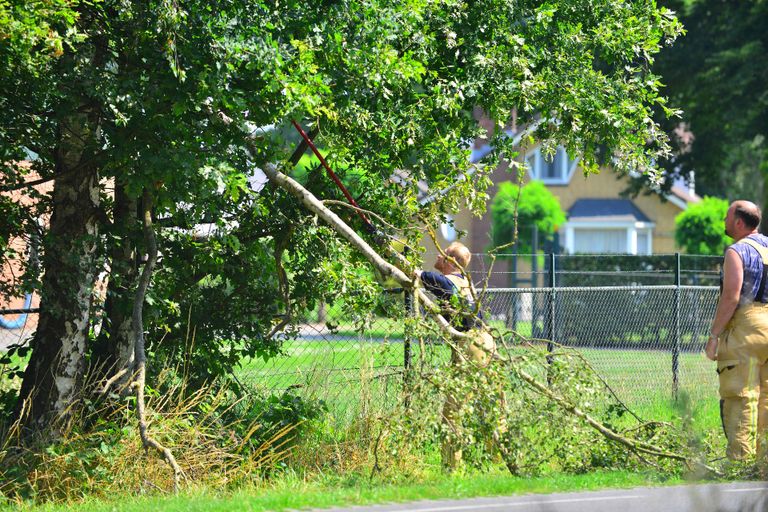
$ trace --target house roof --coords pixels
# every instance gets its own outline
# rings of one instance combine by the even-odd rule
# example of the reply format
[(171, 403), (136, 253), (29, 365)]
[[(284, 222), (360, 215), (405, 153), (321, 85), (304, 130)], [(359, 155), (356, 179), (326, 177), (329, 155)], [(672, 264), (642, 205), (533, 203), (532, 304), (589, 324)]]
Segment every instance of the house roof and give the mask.
[(677, 198), (681, 200), (686, 204), (697, 203), (701, 201), (701, 197), (696, 194), (691, 187), (683, 185), (677, 184), (672, 186), (670, 190), (669, 195)]
[(583, 220), (596, 221), (619, 221), (652, 222), (630, 199), (611, 199), (583, 198), (576, 201), (568, 211), (568, 217), (569, 221)]

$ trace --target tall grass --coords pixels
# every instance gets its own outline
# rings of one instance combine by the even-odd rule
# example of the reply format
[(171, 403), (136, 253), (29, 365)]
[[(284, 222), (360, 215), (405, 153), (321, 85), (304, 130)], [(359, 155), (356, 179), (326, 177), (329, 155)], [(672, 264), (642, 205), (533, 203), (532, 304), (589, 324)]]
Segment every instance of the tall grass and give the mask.
[[(163, 460), (143, 448), (136, 423), (133, 398), (101, 400), (90, 396), (81, 396), (71, 411), (72, 416), (54, 432), (24, 437), (18, 423), (5, 427), (0, 455), (0, 493), (9, 502), (75, 501), (86, 498), (105, 498), (121, 494), (168, 493), (173, 487), (173, 472)], [(170, 371), (162, 371), (156, 382), (162, 393), (149, 389), (147, 395), (149, 430), (158, 440), (172, 449), (183, 470), (187, 484), (219, 489), (233, 488), (261, 477), (286, 458), (294, 424), (275, 426), (267, 431), (257, 417), (249, 421), (233, 417), (229, 412), (243, 404), (244, 399), (235, 397), (226, 387), (214, 384), (191, 390)]]
[[(191, 390), (173, 369), (161, 371), (147, 395), (151, 434), (173, 451), (185, 474), (184, 489), (233, 490), (296, 475), (307, 480), (333, 474), (347, 482), (419, 482), (439, 471), (439, 440), (435, 434), (430, 441), (411, 442), (414, 425), (394, 415), (414, 415), (403, 403), (402, 343), (361, 343), (302, 341), (287, 345), (284, 356), (269, 362), (246, 361), (237, 375), (252, 393), (237, 397), (227, 386), (215, 383)], [(75, 418), (56, 440), (47, 436), (24, 440), (15, 429), (4, 431), (0, 451), (0, 490), (9, 502), (74, 502), (124, 495), (169, 493), (173, 487), (173, 473), (163, 460), (143, 450), (135, 423), (133, 399), (100, 399), (84, 395), (78, 402)], [(654, 393), (648, 391), (671, 385), (658, 377), (668, 370), (668, 355), (613, 351), (609, 361), (604, 351), (582, 353), (612, 386), (629, 372), (641, 372), (649, 386), (628, 386), (620, 396), (645, 420), (669, 421), (690, 430), (692, 437), (703, 437), (714, 443), (720, 438), (716, 400), (686, 399), (684, 392), (676, 402), (670, 392)], [(448, 346), (432, 345), (422, 354), (415, 342), (413, 365), (445, 366), (449, 356)], [(273, 401), (261, 398), (274, 390), (290, 392)], [(682, 365), (694, 365), (693, 355), (684, 355)], [(553, 474), (556, 463), (534, 474)], [(535, 412), (523, 411), (531, 417), (531, 429), (536, 429)], [(432, 403), (438, 412), (442, 398), (432, 396)], [(615, 463), (611, 452), (606, 468)], [(615, 467), (629, 467), (619, 461)]]

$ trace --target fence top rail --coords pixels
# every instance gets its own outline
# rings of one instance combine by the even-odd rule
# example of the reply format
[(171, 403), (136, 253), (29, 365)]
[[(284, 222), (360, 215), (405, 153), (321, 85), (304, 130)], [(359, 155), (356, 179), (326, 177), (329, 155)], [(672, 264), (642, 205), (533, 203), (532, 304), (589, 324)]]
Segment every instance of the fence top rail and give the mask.
[(0, 315), (21, 314), (30, 314), (39, 312), (39, 308), (22, 308), (20, 309), (0, 309)]
[[(599, 252), (575, 253), (555, 252), (554, 256), (561, 258), (595, 257), (595, 256), (608, 258), (629, 257), (640, 259), (645, 259), (663, 257), (675, 258), (679, 255), (681, 259), (705, 259), (714, 260), (718, 259), (722, 260), (723, 255), (708, 255), (690, 254), (678, 252), (667, 252), (647, 254), (611, 253)], [(553, 252), (525, 253), (505, 252), (499, 253), (471, 252), (473, 256), (484, 256), (488, 257), (492, 256), (501, 257), (508, 257), (513, 256), (524, 257), (539, 256), (537, 257), (552, 256)], [(429, 255), (437, 251), (428, 251)]]
[(553, 287), (519, 288), (488, 288), (480, 291), (480, 293), (549, 293), (554, 290), (559, 292), (562, 291), (571, 291), (575, 292), (582, 291), (631, 291), (678, 290), (719, 291), (719, 286), (682, 285), (678, 286), (674, 285), (629, 285), (627, 286), (587, 286), (573, 287), (575, 286)]

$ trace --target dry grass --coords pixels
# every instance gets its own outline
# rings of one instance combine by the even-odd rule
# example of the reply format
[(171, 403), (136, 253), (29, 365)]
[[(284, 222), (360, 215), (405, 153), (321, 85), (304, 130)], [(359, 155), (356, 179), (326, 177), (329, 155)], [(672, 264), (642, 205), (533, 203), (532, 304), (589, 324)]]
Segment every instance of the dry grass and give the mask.
[[(228, 387), (217, 383), (193, 389), (186, 385), (178, 369), (163, 370), (154, 381), (154, 389), (146, 388), (146, 402), (150, 435), (172, 451), (184, 474), (181, 490), (203, 489), (221, 491), (268, 486), (280, 479), (280, 470), (306, 478), (350, 475), (355, 479), (397, 482), (428, 470), (422, 446), (410, 447), (404, 437), (391, 435), (398, 416), (380, 403), (371, 388), (374, 377), (371, 360), (360, 368), (360, 386), (356, 392), (363, 412), (341, 430), (323, 422), (326, 417), (321, 415), (309, 426), (298, 421), (276, 423), (253, 411), (264, 411), (265, 404), (254, 397), (237, 398)], [(0, 433), (0, 503), (39, 503), (50, 502), (69, 503), (148, 494), (172, 494), (174, 487), (174, 473), (167, 463), (152, 450), (143, 449), (135, 414), (135, 398), (113, 394), (107, 399), (91, 395), (79, 397), (66, 423), (60, 425), (57, 437), (39, 436), (31, 439), (20, 436), (18, 423)], [(96, 382), (85, 385), (83, 389), (102, 389)]]
[[(147, 453), (142, 446), (136, 423), (133, 398), (98, 400), (82, 396), (70, 417), (54, 438), (50, 435), (23, 439), (16, 423), (2, 433), (3, 443), (0, 447), (0, 492), (11, 502), (75, 501), (85, 498), (104, 498), (116, 495), (171, 492), (173, 488), (173, 470), (153, 452)], [(258, 419), (247, 425), (237, 418), (226, 423), (227, 413), (241, 403), (224, 386), (210, 385), (191, 391), (181, 382), (174, 382), (174, 371), (162, 372), (156, 386), (162, 393), (147, 391), (147, 408), (150, 433), (172, 450), (185, 475), (183, 486), (200, 486), (218, 489), (232, 488), (260, 478), (288, 455), (290, 434), (296, 425), (289, 425), (266, 434)], [(259, 441), (254, 440), (254, 433), (259, 433)]]

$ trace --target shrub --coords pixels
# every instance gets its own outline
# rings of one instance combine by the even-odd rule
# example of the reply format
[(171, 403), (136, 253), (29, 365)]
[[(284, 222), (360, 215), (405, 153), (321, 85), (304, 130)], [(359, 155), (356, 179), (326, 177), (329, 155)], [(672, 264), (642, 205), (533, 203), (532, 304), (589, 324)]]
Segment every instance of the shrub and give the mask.
[[(521, 192), (518, 185), (508, 182), (501, 183), (491, 205), (492, 223), (492, 238), (494, 247), (499, 247), (513, 241), (513, 235), (516, 224), (518, 228), (518, 248), (515, 252), (531, 254), (532, 250), (532, 229), (534, 225), (537, 229), (542, 240), (546, 240), (556, 232), (559, 226), (565, 222), (566, 218), (557, 197), (552, 194), (541, 181), (533, 181), (523, 186)], [(515, 206), (517, 202), (517, 217), (515, 217)], [(520, 198), (518, 204), (518, 194)]]
[[(15, 425), (4, 427), (0, 433), (4, 441), (0, 449), (0, 494), (10, 501), (71, 501), (84, 498), (105, 498), (128, 494), (173, 490), (173, 473), (163, 459), (143, 448), (136, 423), (133, 397), (98, 401), (83, 395), (72, 412), (73, 418), (54, 436), (23, 437)], [(306, 403), (298, 415), (289, 407), (291, 414), (272, 413), (272, 419), (279, 428), (270, 428), (262, 422), (263, 409), (250, 415), (231, 415), (246, 402), (225, 386), (215, 384), (191, 389), (170, 370), (160, 373), (158, 386), (164, 393), (147, 388), (147, 417), (151, 436), (170, 449), (184, 472), (185, 482), (214, 489), (230, 489), (257, 479), (279, 467), (288, 453), (287, 440), (302, 415), (308, 416), (310, 408)]]
[(709, 255), (720, 255), (724, 254), (726, 247), (734, 241), (725, 234), (725, 226), (724, 221), (728, 208), (728, 202), (723, 199), (712, 197), (705, 197), (700, 203), (691, 205), (676, 217), (675, 238), (677, 244), (690, 254)]

